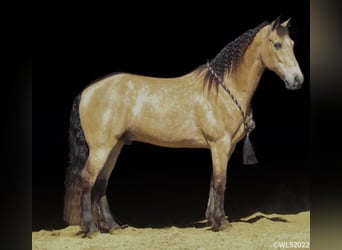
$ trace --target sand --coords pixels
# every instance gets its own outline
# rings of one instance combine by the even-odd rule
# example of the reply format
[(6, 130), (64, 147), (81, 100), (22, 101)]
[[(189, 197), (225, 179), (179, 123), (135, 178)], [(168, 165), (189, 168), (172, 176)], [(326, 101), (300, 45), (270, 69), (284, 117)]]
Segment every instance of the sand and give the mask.
[(112, 234), (99, 234), (92, 238), (82, 238), (78, 233), (80, 229), (78, 226), (71, 226), (57, 230), (43, 230), (32, 232), (32, 249), (37, 250), (43, 250), (47, 249), (51, 250), (70, 249), (74, 250), (81, 249), (87, 250), (112, 249), (128, 249), (132, 250), (139, 249), (194, 249), (194, 250), (223, 249), (286, 249), (283, 244), (287, 244), (287, 248), (294, 249), (308, 249), (310, 240), (310, 212), (307, 211), (296, 214), (270, 214), (256, 213), (231, 223), (233, 227), (228, 232), (212, 232), (206, 225), (204, 221), (198, 222), (191, 227), (145, 228), (128, 227), (124, 229), (116, 231)]

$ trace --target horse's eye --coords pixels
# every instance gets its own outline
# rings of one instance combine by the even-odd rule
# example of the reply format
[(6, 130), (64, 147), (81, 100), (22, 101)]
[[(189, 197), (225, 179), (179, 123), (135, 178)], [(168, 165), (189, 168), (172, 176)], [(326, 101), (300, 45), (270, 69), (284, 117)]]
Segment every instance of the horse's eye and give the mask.
[(278, 42), (274, 43), (275, 50), (276, 48), (277, 50), (282, 48), (282, 44)]

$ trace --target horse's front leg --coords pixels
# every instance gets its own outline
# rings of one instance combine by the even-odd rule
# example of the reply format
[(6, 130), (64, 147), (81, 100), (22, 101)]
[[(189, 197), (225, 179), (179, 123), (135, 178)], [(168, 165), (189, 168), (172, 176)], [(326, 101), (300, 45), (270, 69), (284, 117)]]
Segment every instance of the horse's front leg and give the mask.
[(219, 231), (229, 229), (231, 226), (226, 218), (224, 210), (224, 196), (226, 185), (226, 178), (227, 166), (229, 158), (233, 150), (229, 140), (221, 140), (221, 141), (213, 143), (210, 146), (211, 153), (213, 166), (213, 171), (211, 180), (208, 205), (206, 213), (206, 217), (210, 226), (212, 226), (213, 231)]

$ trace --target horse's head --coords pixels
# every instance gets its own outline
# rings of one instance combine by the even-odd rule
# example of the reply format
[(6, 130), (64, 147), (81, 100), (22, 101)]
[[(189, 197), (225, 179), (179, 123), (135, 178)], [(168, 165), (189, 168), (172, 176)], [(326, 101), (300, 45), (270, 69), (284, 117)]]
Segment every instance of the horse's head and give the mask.
[(289, 36), (288, 28), (290, 19), (280, 24), (280, 19), (279, 17), (269, 25), (265, 27), (267, 33), (266, 38), (261, 49), (261, 59), (265, 66), (270, 70), (274, 71), (280, 78), (284, 80), (286, 88), (292, 90), (299, 89), (302, 85), (304, 78), (293, 51), (294, 43), (292, 39)]

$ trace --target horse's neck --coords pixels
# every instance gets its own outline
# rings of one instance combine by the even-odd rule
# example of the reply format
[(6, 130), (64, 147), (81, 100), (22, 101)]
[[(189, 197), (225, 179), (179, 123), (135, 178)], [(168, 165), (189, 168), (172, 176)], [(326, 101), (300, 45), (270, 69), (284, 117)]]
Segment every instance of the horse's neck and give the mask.
[(257, 87), (261, 77), (265, 69), (264, 65), (259, 58), (259, 47), (251, 45), (246, 51), (243, 59), (237, 70), (232, 74), (227, 77), (229, 79), (225, 83), (228, 88), (232, 89), (232, 91), (242, 108), (246, 111), (249, 109), (250, 103), (253, 96)]

